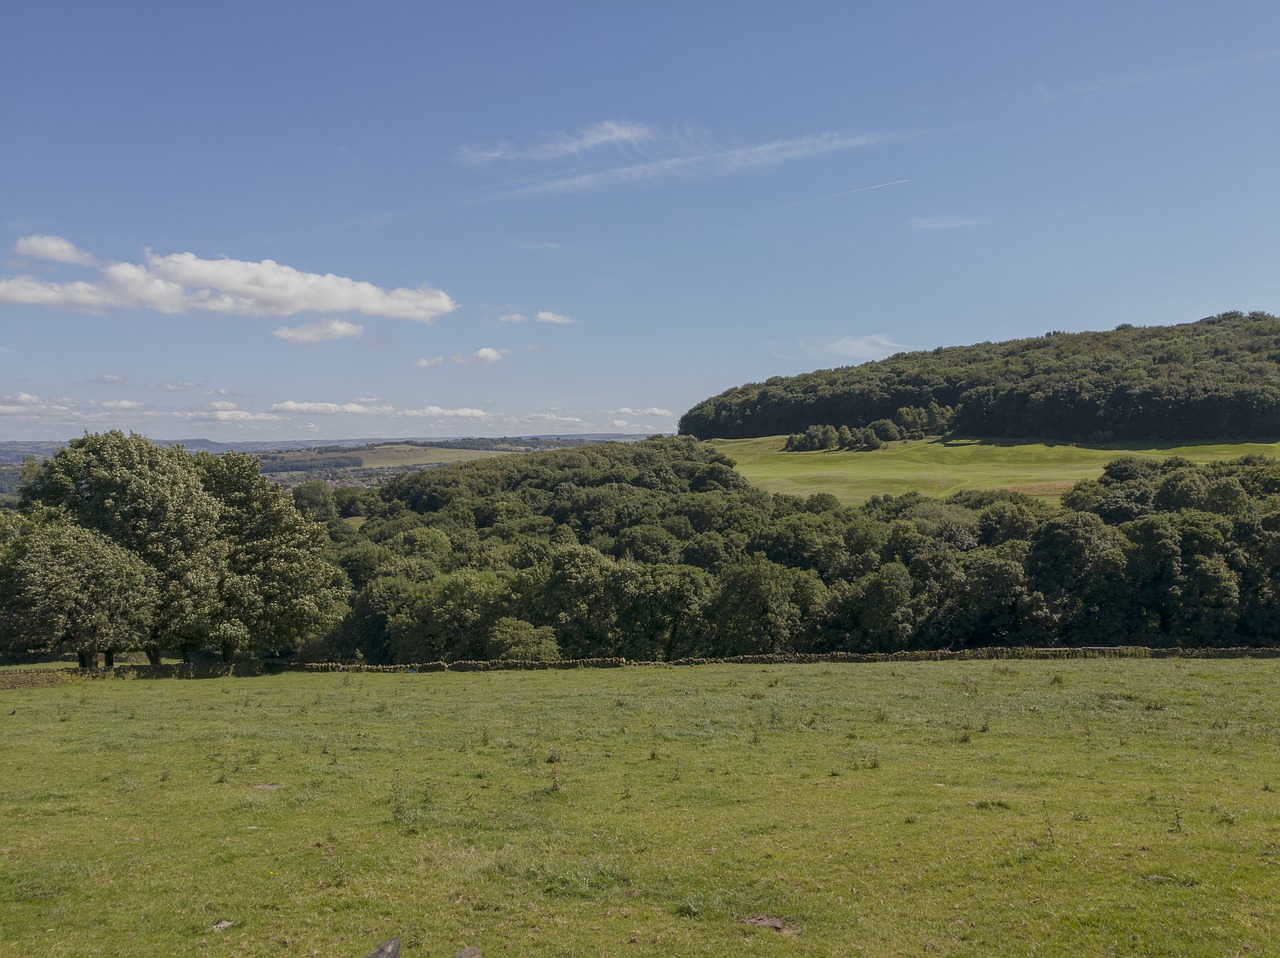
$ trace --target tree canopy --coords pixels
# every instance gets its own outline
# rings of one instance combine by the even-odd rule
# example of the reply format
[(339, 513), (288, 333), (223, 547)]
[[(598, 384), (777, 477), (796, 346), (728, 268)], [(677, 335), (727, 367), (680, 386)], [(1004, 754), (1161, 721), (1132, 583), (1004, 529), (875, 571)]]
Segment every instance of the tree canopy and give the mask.
[(679, 432), (703, 439), (792, 435), (794, 448), (867, 448), (893, 437), (891, 429), (907, 434), (950, 434), (996, 438), (1044, 438), (1073, 441), (1261, 438), (1280, 436), (1280, 318), (1263, 312), (1228, 312), (1193, 323), (1148, 327), (1121, 326), (1111, 332), (1049, 333), (1036, 338), (900, 353), (882, 361), (770, 379), (729, 389), (694, 406), (680, 420)]

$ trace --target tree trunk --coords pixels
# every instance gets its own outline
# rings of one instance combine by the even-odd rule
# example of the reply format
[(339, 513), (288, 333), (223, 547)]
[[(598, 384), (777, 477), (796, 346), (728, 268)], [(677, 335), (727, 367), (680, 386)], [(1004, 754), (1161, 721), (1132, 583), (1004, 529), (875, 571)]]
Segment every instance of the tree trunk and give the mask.
[(97, 651), (77, 650), (80, 669), (97, 669)]
[(152, 648), (147, 648), (145, 652), (149, 665), (153, 666), (157, 666), (161, 665), (161, 657), (160, 650)]
[(223, 662), (230, 663), (234, 661), (235, 653), (235, 646), (231, 643), (223, 643), (222, 646)]
[(191, 651), (190, 647), (184, 645), (181, 649), (181, 655), (183, 663), (187, 665), (191, 665)]
[(104, 651), (104, 667), (108, 669), (114, 668), (114, 649), (108, 649)]

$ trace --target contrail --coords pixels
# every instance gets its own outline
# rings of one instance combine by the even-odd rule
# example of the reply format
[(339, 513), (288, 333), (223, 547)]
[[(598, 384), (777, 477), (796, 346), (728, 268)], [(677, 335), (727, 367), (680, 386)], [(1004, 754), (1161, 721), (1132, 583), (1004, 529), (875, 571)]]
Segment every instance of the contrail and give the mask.
[(845, 191), (775, 207), (746, 213), (733, 218), (735, 219), (764, 214), (788, 209), (811, 203), (827, 200), (853, 194), (880, 189), (909, 182), (909, 179), (903, 179), (846, 191)]

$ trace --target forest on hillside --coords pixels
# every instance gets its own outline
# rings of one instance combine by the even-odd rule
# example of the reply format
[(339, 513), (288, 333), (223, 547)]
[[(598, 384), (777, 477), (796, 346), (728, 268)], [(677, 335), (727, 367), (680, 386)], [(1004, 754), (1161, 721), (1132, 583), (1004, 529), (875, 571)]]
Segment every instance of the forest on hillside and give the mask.
[(804, 499), (764, 492), (745, 481), (721, 454), (689, 438), (658, 439), (504, 457), (406, 474), (376, 490), (338, 488), (314, 480), (286, 493), (264, 480), (254, 459), (240, 454), (191, 456), (116, 433), (75, 440), (27, 478), (19, 508), (0, 513), (0, 644), (10, 652), (77, 652), (90, 663), (103, 653), (290, 657), (383, 663), (489, 659), (546, 660), (611, 656), (651, 660), (764, 653), (954, 649), (998, 645), (1274, 646), (1280, 624), (1280, 461), (1258, 456), (1200, 466), (1183, 459), (1117, 459), (1097, 479), (1079, 483), (1055, 505), (1007, 491), (965, 492), (940, 501), (909, 493), (849, 508), (825, 493)]
[(812, 427), (861, 431), (879, 423), (931, 422), (932, 433), (989, 438), (1038, 438), (1082, 442), (1121, 440), (1182, 440), (1280, 437), (1280, 317), (1261, 312), (1228, 312), (1192, 323), (1150, 327), (1121, 326), (1108, 332), (1050, 333), (1035, 338), (901, 353), (884, 360), (738, 386), (697, 404), (680, 419), (679, 433), (702, 439), (804, 434)]

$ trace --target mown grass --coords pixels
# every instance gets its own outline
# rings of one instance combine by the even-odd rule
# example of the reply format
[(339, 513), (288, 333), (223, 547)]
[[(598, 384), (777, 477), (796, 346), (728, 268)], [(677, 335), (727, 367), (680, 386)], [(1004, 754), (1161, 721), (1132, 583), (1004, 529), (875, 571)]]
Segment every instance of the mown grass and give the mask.
[(860, 504), (875, 495), (915, 491), (939, 498), (965, 489), (1013, 489), (1054, 500), (1079, 480), (1098, 477), (1107, 463), (1126, 454), (1158, 459), (1177, 455), (1199, 462), (1257, 454), (1280, 457), (1280, 443), (1100, 445), (1081, 446), (1063, 443), (1021, 443), (968, 440), (926, 440), (893, 444), (874, 452), (827, 451), (806, 453), (782, 452), (785, 436), (742, 440), (714, 440), (713, 445), (736, 461), (738, 470), (752, 482), (770, 491), (802, 496), (829, 492), (848, 504)]
[[(1259, 956), (1280, 951), (1279, 661), (1075, 660), (378, 675), (326, 674), (188, 681), (96, 681), (0, 692), (4, 748), (0, 792), (0, 953), (7, 955), (362, 955), (380, 939), (400, 935), (406, 956), (451, 955), (467, 943), (491, 955), (1078, 955)], [(740, 923), (759, 914), (783, 920), (784, 932)]]

